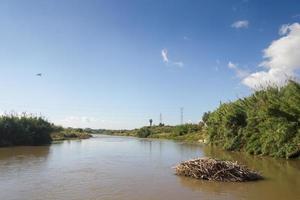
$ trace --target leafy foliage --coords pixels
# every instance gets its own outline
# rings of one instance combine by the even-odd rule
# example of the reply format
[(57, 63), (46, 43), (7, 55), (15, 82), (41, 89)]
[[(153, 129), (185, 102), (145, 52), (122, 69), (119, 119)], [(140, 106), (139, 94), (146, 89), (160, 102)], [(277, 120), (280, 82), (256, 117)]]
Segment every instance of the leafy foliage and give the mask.
[(202, 117), (202, 122), (206, 124), (206, 123), (209, 118), (210, 112), (204, 112), (204, 113)]
[(150, 128), (146, 127), (144, 127), (140, 129), (137, 131), (137, 136), (143, 138), (147, 138), (150, 134), (151, 136), (151, 133)]
[(193, 124), (183, 124), (185, 125), (181, 125), (175, 126), (175, 135), (180, 136), (181, 136), (195, 132), (200, 131), (201, 131), (201, 127), (199, 125)]
[(217, 110), (209, 114), (207, 121), (207, 129), (210, 142), (218, 145), (228, 150), (244, 150), (252, 154), (261, 155), (268, 155), (276, 157), (287, 157), (300, 150), (300, 87), (299, 83), (290, 80), (287, 85), (281, 88), (271, 87), (256, 92), (252, 95), (246, 98), (238, 100), (234, 102), (225, 103), (221, 104)]
[(21, 145), (42, 145), (51, 143), (51, 139), (50, 134), (55, 128), (55, 126), (44, 119), (45, 118), (24, 114), (19, 116), (19, 115), (12, 114), (10, 115), (6, 115), (0, 116), (0, 146)]

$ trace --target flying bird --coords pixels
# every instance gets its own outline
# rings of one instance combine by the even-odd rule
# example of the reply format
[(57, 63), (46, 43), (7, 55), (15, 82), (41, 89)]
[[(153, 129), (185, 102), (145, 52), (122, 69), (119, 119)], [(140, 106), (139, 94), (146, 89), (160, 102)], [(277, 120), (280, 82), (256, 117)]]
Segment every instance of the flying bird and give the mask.
[(40, 76), (41, 78), (42, 74), (43, 73), (39, 73), (37, 74), (36, 75), (36, 76)]

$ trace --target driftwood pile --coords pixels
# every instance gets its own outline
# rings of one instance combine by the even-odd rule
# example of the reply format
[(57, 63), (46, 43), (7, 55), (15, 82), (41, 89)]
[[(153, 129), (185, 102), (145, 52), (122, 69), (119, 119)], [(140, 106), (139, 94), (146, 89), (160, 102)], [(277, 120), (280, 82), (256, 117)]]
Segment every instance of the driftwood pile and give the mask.
[(230, 182), (237, 182), (250, 181), (262, 179), (262, 176), (258, 172), (248, 169), (245, 165), (240, 165), (236, 162), (218, 160), (210, 158), (199, 158), (197, 159), (189, 160), (181, 163), (174, 167), (177, 175), (180, 175), (200, 179), (217, 181)]

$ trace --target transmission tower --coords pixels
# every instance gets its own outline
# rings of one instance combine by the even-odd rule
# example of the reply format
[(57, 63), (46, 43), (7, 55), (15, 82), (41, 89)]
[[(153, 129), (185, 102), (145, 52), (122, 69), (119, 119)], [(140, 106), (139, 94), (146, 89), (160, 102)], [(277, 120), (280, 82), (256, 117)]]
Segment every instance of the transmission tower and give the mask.
[(162, 113), (160, 113), (160, 124), (162, 124)]
[(184, 108), (182, 106), (180, 109), (180, 114), (181, 124), (183, 124), (183, 114)]

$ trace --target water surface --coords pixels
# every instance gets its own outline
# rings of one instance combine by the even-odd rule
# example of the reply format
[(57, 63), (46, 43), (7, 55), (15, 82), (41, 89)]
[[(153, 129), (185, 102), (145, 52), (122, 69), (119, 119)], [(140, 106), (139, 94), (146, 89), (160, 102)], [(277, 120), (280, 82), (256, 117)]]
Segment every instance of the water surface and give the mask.
[[(289, 161), (267, 158), (255, 157), (240, 153), (230, 153), (214, 148), (198, 145), (185, 144), (164, 140), (154, 140), (125, 137), (103, 136), (97, 136), (87, 140), (75, 140), (39, 147), (22, 147), (0, 148), (0, 199), (7, 200), (115, 200), (147, 200), (222, 199), (228, 199), (232, 200), (239, 199), (268, 199), (272, 200), (293, 199), (300, 199), (300, 160)], [(245, 183), (223, 183), (197, 180), (174, 175), (172, 167), (181, 161), (201, 156), (211, 156), (223, 159), (237, 160), (242, 163), (262, 172), (266, 179), (262, 181)]]

